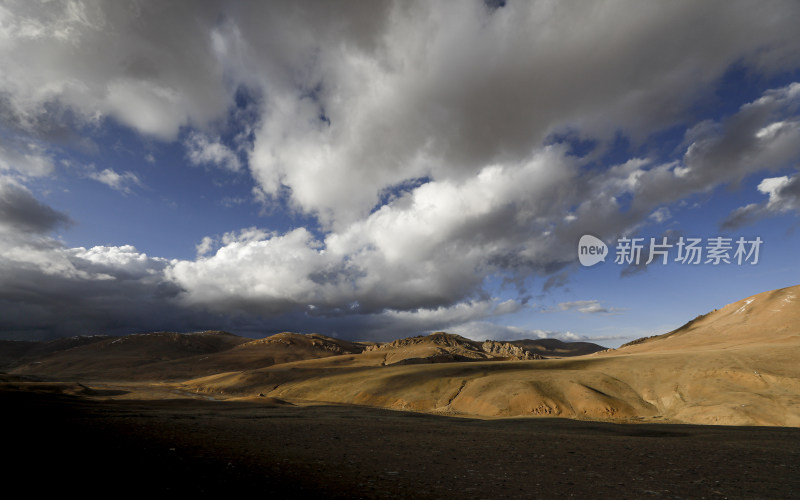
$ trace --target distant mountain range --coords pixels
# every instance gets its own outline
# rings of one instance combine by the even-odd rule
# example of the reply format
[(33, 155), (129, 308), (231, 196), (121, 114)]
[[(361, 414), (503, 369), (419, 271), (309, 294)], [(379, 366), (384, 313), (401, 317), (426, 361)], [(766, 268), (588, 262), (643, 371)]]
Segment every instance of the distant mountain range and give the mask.
[(0, 369), (9, 373), (0, 377), (0, 384), (60, 391), (85, 397), (205, 398), (255, 401), (263, 405), (321, 403), (361, 405), (473, 417), (556, 417), (623, 422), (669, 422), (736, 425), (800, 426), (800, 285), (754, 295), (695, 318), (674, 331), (635, 341), (613, 350), (585, 342), (568, 343), (552, 339), (481, 342), (442, 332), (381, 343), (351, 342), (315, 334), (282, 333), (255, 340), (217, 331), (183, 334), (162, 332), (114, 337), (79, 337), (43, 342), (0, 342)]
[(71, 379), (138, 380), (178, 380), (224, 372), (255, 369), (297, 361), (346, 355), (355, 356), (351, 362), (360, 365), (416, 364), (462, 361), (496, 361), (542, 359), (548, 357), (568, 357), (604, 350), (602, 346), (584, 342), (568, 343), (553, 339), (518, 340), (509, 342), (491, 341), (478, 342), (456, 335), (440, 332), (425, 336), (412, 337), (385, 343), (350, 342), (317, 334), (303, 334), (286, 332), (255, 340), (220, 331), (207, 331), (194, 333), (155, 332), (114, 337), (100, 335), (65, 338), (46, 342), (0, 341), (0, 369), (22, 374)]

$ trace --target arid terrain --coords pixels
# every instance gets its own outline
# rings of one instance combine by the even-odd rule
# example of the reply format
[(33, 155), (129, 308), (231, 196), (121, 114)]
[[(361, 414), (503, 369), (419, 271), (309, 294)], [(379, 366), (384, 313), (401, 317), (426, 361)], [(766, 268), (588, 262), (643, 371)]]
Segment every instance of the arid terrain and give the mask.
[(163, 332), (117, 337), (76, 337), (46, 342), (0, 342), (0, 392), (7, 428), (17, 430), (7, 439), (6, 454), (14, 457), (13, 476), (46, 467), (52, 479), (41, 487), (99, 493), (119, 480), (138, 491), (163, 490), (214, 494), (235, 491), (351, 497), (562, 497), (566, 496), (783, 498), (798, 495), (800, 483), (800, 286), (755, 295), (698, 317), (677, 330), (608, 350), (590, 343), (565, 343), (551, 339), (479, 342), (443, 332), (384, 343), (350, 342), (314, 334), (282, 333), (254, 341), (223, 332), (184, 334)]

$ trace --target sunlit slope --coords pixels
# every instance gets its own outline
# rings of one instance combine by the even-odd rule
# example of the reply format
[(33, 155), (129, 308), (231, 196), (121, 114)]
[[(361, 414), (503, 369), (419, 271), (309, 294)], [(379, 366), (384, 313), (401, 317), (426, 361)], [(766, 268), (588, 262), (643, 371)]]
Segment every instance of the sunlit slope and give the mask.
[(367, 347), (364, 354), (373, 357), (377, 355), (382, 356), (382, 365), (450, 362), (454, 361), (511, 360), (541, 359), (541, 355), (523, 347), (507, 342), (489, 340), (482, 342), (474, 341), (461, 336), (444, 332), (436, 332), (429, 335), (424, 335), (400, 339), (386, 343), (372, 345)]
[(797, 334), (796, 287), (757, 295), (717, 310), (669, 334), (617, 350), (569, 359), (378, 366), (354, 363), (357, 357), (341, 357), (292, 363), (258, 370), (220, 374), (186, 382), (185, 390), (224, 395), (262, 394), (272, 397), (367, 405), (441, 413), (490, 417), (517, 416), (550, 416), (611, 420), (647, 419), (709, 424), (800, 426), (800, 339)]
[(497, 361), (537, 359), (544, 353), (548, 355), (566, 356), (589, 349), (602, 350), (601, 346), (585, 343), (573, 347), (564, 343), (552, 344), (546, 339), (510, 342), (487, 341), (481, 342), (442, 332), (384, 343), (364, 342), (350, 342), (317, 334), (281, 333), (257, 340), (246, 339), (226, 332), (209, 331), (185, 334), (166, 332), (147, 333), (120, 337), (99, 336), (62, 339), (46, 342), (0, 342), (0, 369), (20, 374), (69, 379), (156, 381), (188, 379), (223, 372), (250, 370), (296, 361), (330, 358), (329, 364), (337, 366), (379, 366), (399, 364), (420, 364), (488, 360)]
[(725, 349), (748, 346), (800, 346), (800, 285), (761, 293), (738, 301), (699, 317), (676, 330), (663, 335), (637, 340), (618, 349), (617, 353), (672, 352), (688, 350), (692, 351)]
[(183, 385), (184, 390), (233, 396), (257, 393), (275, 397), (379, 406), (391, 408), (482, 416), (503, 416), (526, 415), (603, 418), (658, 414), (656, 409), (646, 401), (640, 400), (627, 384), (608, 376), (603, 371), (590, 368), (589, 364), (606, 360), (575, 360), (448, 363), (417, 365), (398, 365), (377, 367), (345, 365), (336, 367), (324, 360), (294, 363), (251, 371), (226, 373), (189, 381)]

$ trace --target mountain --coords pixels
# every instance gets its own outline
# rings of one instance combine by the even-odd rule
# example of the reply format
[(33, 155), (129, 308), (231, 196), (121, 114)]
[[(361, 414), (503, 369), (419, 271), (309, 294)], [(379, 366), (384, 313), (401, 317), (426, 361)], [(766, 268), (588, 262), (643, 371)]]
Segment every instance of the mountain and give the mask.
[(365, 352), (383, 354), (383, 365), (425, 363), (433, 363), (455, 361), (497, 360), (523, 360), (542, 359), (541, 355), (534, 353), (527, 349), (507, 342), (490, 341), (478, 342), (456, 335), (443, 332), (436, 332), (431, 334), (395, 340), (391, 342), (372, 345), (366, 347)]
[(334, 358), (315, 365), (356, 366), (371, 366), (489, 360), (496, 361), (542, 359), (541, 352), (558, 353), (569, 352), (568, 348), (548, 349), (534, 343), (531, 349), (512, 342), (485, 341), (479, 342), (443, 332), (407, 338), (385, 343), (350, 342), (317, 334), (304, 334), (285, 332), (254, 340), (219, 331), (193, 333), (157, 332), (114, 337), (98, 335), (73, 337), (44, 342), (0, 341), (0, 368), (22, 374), (68, 379), (98, 380), (180, 380), (225, 372), (249, 370), (307, 360)]
[(15, 364), (33, 349), (37, 346), (38, 342), (0, 340), (0, 369), (4, 369)]
[(21, 374), (31, 374), (63, 378), (87, 379), (92, 378), (117, 379), (135, 379), (148, 378), (148, 374), (156, 374), (152, 366), (171, 361), (211, 354), (226, 350), (248, 340), (219, 330), (185, 334), (170, 332), (159, 332), (136, 334), (117, 337), (105, 336), (84, 336), (53, 340), (33, 346), (18, 359), (5, 369)]
[(727, 305), (722, 308), (697, 317), (675, 330), (661, 335), (639, 339), (622, 346), (617, 351), (628, 353), (663, 352), (671, 352), (689, 349), (694, 350), (732, 349), (748, 346), (760, 346), (797, 345), (800, 341), (800, 285), (758, 294)]
[(365, 348), (359, 344), (317, 334), (305, 334), (284, 332), (260, 339), (249, 340), (230, 349), (199, 358), (188, 359), (173, 363), (170, 372), (175, 373), (179, 372), (177, 364), (181, 366), (182, 373), (203, 373), (203, 374), (252, 369), (310, 359), (326, 358), (339, 355), (358, 354)]
[(568, 357), (585, 355), (606, 350), (605, 347), (589, 342), (566, 342), (556, 339), (547, 338), (543, 339), (530, 339), (507, 341), (511, 344), (546, 357)]
[[(307, 400), (345, 404), (357, 404), (456, 415), (487, 417), (545, 416), (595, 420), (743, 425), (800, 426), (800, 315), (796, 297), (800, 297), (800, 286), (755, 295), (704, 315), (669, 333), (633, 342), (621, 348), (580, 356), (528, 361), (489, 362), (481, 360), (474, 343), (457, 336), (436, 335), (430, 338), (411, 338), (373, 347), (359, 356), (386, 354), (384, 365), (356, 364), (358, 355), (302, 361), (260, 369), (219, 374), (183, 382), (182, 390), (223, 397), (259, 394), (287, 400)], [(474, 356), (470, 363), (393, 363), (388, 355), (405, 350), (414, 353), (434, 353), (438, 347), (454, 355)]]
[(6, 359), (5, 368), (15, 373), (74, 379), (134, 380), (176, 380), (235, 370), (253, 369), (293, 361), (362, 352), (363, 346), (315, 334), (306, 335), (287, 332), (256, 340), (240, 337), (226, 332), (207, 331), (185, 334), (170, 332), (145, 333), (116, 337), (99, 336), (62, 339), (49, 342), (0, 345), (1, 359)]
[(26, 360), (33, 361), (44, 356), (84, 345), (90, 344), (108, 339), (108, 336), (100, 335), (92, 335), (90, 336), (77, 336), (52, 340), (43, 342), (37, 341), (10, 341), (4, 340), (0, 341), (0, 368), (7, 368), (21, 363)]
[[(101, 381), (130, 381), (126, 388), (146, 397), (210, 397), (222, 399), (352, 404), (475, 417), (545, 416), (595, 420), (745, 425), (800, 426), (800, 286), (754, 295), (695, 318), (676, 330), (607, 350), (589, 343), (565, 343), (551, 339), (479, 342), (443, 332), (380, 343), (350, 342), (315, 334), (282, 333), (254, 341), (223, 332), (183, 334), (162, 332), (116, 337), (78, 337), (43, 343), (0, 342), (0, 359), (12, 376), (27, 376), (25, 384), (39, 384), (31, 376), (60, 381), (49, 389), (113, 398), (113, 383), (103, 390)], [(85, 384), (100, 384), (101, 389), (69, 384), (83, 380)]]

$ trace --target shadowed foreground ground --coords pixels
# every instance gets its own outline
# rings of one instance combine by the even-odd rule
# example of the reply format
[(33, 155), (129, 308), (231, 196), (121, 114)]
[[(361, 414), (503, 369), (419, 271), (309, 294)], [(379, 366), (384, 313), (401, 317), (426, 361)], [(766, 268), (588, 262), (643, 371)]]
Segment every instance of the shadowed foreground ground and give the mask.
[(626, 425), (551, 419), (472, 420), (349, 406), (270, 407), (249, 403), (190, 400), (94, 401), (71, 396), (7, 390), (1, 393), (6, 481), (23, 483), (31, 494), (72, 492), (91, 497), (169, 492), (227, 496), (236, 493), (266, 493), (278, 497), (297, 496), (391, 498), (611, 497), (620, 498), (789, 498), (800, 493), (800, 429), (653, 424)]

